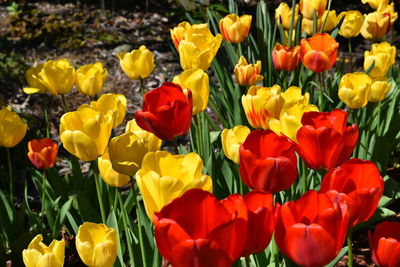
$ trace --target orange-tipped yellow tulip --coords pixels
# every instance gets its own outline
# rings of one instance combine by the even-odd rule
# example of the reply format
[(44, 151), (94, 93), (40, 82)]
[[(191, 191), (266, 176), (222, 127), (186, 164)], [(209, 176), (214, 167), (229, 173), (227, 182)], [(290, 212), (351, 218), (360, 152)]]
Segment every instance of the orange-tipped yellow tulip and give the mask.
[(239, 164), (240, 160), (239, 153), (239, 149), (240, 145), (244, 142), (246, 138), (249, 134), (250, 133), (250, 129), (246, 126), (239, 125), (237, 126), (236, 126), (232, 129), (224, 129), (221, 134), (221, 141), (223, 149), (225, 156), (233, 161), (237, 164)]
[(64, 263), (65, 245), (65, 241), (63, 240), (59, 241), (54, 239), (48, 247), (42, 242), (43, 238), (41, 234), (40, 234), (33, 238), (29, 245), (27, 249), (24, 249), (22, 253), (23, 261), (26, 267), (62, 267)]
[(191, 28), (191, 26), (189, 22), (184, 21), (184, 22), (179, 23), (178, 26), (170, 30), (171, 37), (173, 41), (175, 48), (178, 50), (179, 45), (180, 41), (184, 40), (186, 31)]
[(356, 109), (366, 106), (368, 103), (371, 87), (371, 78), (367, 74), (360, 72), (353, 73), (349, 73), (344, 75), (341, 80), (339, 86), (339, 94), (338, 92), (339, 97), (349, 108)]
[(152, 72), (154, 68), (154, 57), (151, 51), (146, 48), (147, 47), (143, 45), (138, 48), (140, 49), (135, 49), (130, 52), (122, 52), (117, 55), (120, 62), (120, 66), (129, 79), (134, 80), (143, 79), (149, 76)]
[(220, 20), (219, 25), (221, 34), (226, 41), (233, 43), (241, 43), (247, 36), (249, 32), (252, 20), (252, 15), (243, 15), (239, 17), (235, 14), (229, 14)]
[(16, 146), (24, 137), (28, 128), (26, 123), (23, 121), (21, 119), (16, 112), (11, 111), (6, 108), (2, 108), (0, 111), (0, 147), (5, 147), (10, 148)]
[(261, 61), (257, 60), (256, 64), (248, 64), (246, 59), (242, 56), (241, 56), (236, 66), (235, 67), (234, 71), (237, 83), (243, 86), (250, 85), (254, 85), (259, 81), (263, 80), (264, 76), (260, 75), (261, 71)]
[(96, 63), (83, 66), (78, 69), (76, 73), (76, 85), (79, 92), (86, 95), (91, 96), (98, 94), (101, 90), (107, 78), (108, 74), (107, 70), (103, 66), (101, 62), (96, 62)]

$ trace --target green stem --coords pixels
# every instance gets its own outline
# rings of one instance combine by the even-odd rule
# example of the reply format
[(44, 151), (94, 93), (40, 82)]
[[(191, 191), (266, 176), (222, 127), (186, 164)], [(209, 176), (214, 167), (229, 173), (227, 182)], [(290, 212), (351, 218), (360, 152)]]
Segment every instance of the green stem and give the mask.
[(144, 245), (143, 239), (142, 226), (141, 221), (141, 217), (138, 204), (137, 197), (137, 193), (135, 189), (134, 188), (134, 182), (132, 176), (131, 179), (131, 189), (133, 193), (134, 197), (136, 212), (138, 223), (139, 241), (140, 245), (142, 260), (142, 265), (143, 267), (147, 267), (147, 263)]
[(130, 258), (129, 263), (130, 261), (131, 266), (134, 266), (134, 259), (133, 246), (130, 233), (129, 232), (130, 226), (129, 228), (128, 221), (128, 220), (125, 207), (122, 198), (121, 193), (120, 193), (117, 188), (117, 197), (118, 197), (122, 212), (122, 217), (126, 235), (127, 240), (127, 244), (129, 256)]
[(172, 143), (174, 150), (174, 152), (177, 156), (179, 153), (178, 145), (178, 141), (177, 138), (179, 137), (175, 137), (172, 141)]
[(242, 47), (241, 43), (238, 43), (237, 46), (237, 51), (238, 61), (242, 55)]
[[(101, 179), (96, 171), (94, 171), (94, 176), (96, 187), (97, 195), (100, 208), (101, 216), (103, 224), (105, 224), (107, 223), (105, 213), (104, 205), (101, 192), (100, 189), (99, 179)], [(95, 161), (94, 164), (96, 164)]]
[(10, 198), (12, 204), (14, 199), (13, 190), (14, 192), (13, 186), (14, 188), (13, 182), (13, 178), (12, 165), (11, 161), (10, 148), (6, 148), (7, 158), (9, 174), (9, 179), (10, 197)]
[(143, 97), (145, 93), (145, 89), (144, 80), (143, 78), (140, 78), (141, 92), (142, 97)]
[(353, 257), (352, 246), (352, 242), (351, 229), (349, 229), (347, 237), (348, 251), (348, 265), (349, 267), (353, 267)]
[(69, 109), (68, 108), (66, 101), (66, 100), (63, 94), (59, 95), (61, 96), (62, 103), (63, 105), (64, 113), (67, 113)]
[(303, 160), (301, 160), (302, 173), (303, 181), (304, 193), (306, 193), (308, 188), (307, 179), (306, 170), (306, 166)]
[(294, 25), (295, 13), (296, 0), (292, 0), (292, 12), (291, 16), (290, 27), (288, 37), (288, 46), (291, 47), (292, 47), (292, 38)]
[(49, 128), (48, 115), (47, 106), (45, 102), (44, 109), (44, 117), (45, 121), (46, 133), (46, 137), (48, 138), (50, 137)]
[(329, 0), (328, 5), (327, 14), (325, 18), (324, 19), (320, 32), (322, 33), (323, 31), (325, 26), (328, 19), (329, 12), (331, 7), (331, 4), (332, 0)]
[(350, 64), (350, 72), (353, 72), (353, 58), (352, 51), (351, 38), (349, 38), (348, 41), (349, 56)]
[(246, 257), (245, 259), (246, 265), (246, 267), (250, 267), (251, 266), (250, 263), (250, 257)]
[(42, 180), (42, 196), (41, 203), (42, 201), (41, 206), (41, 216), (45, 217), (44, 216), (45, 206), (45, 202), (46, 186), (46, 178), (45, 171), (43, 171)]

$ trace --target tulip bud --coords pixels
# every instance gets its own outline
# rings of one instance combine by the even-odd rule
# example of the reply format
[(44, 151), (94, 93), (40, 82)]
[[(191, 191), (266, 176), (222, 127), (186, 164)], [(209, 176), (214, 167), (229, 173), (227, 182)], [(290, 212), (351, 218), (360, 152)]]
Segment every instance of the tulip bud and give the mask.
[(279, 85), (275, 85), (271, 87), (251, 86), (245, 95), (242, 96), (242, 104), (248, 121), (253, 128), (257, 128), (268, 129), (268, 119), (273, 118), (279, 118), (280, 113), (282, 108), (284, 104), (284, 99), (281, 95), (281, 88)]
[(59, 240), (53, 240), (51, 244), (47, 246), (42, 242), (43, 238), (41, 234), (34, 237), (28, 246), (28, 248), (23, 250), (22, 254), (24, 263), (26, 267), (40, 267), (45, 266), (58, 267), (62, 267), (64, 263), (65, 245), (65, 240), (57, 241)]
[(287, 46), (282, 46), (281, 44), (277, 43), (276, 43), (272, 52), (272, 56), (274, 67), (278, 70), (280, 70), (293, 71), (298, 65), (300, 57), (300, 46), (296, 46), (292, 48), (290, 48)]
[(256, 64), (248, 64), (246, 60), (243, 56), (241, 56), (236, 66), (235, 67), (234, 71), (237, 83), (243, 86), (250, 85), (254, 85), (259, 81), (263, 80), (264, 76), (260, 75), (261, 71), (261, 61), (257, 60)]
[(69, 92), (72, 88), (75, 83), (76, 77), (75, 70), (74, 68), (67, 59), (61, 59), (59, 60), (50, 60), (44, 63), (39, 65), (35, 68), (28, 70), (26, 74), (29, 87), (23, 89), (25, 93), (29, 94), (49, 92), (53, 95), (65, 94)]
[(180, 23), (179, 22), (178, 26), (170, 30), (171, 37), (173, 41), (175, 48), (178, 50), (179, 45), (180, 41), (184, 40), (186, 31), (191, 28), (191, 24), (185, 21)]
[(33, 165), (37, 168), (43, 170), (50, 168), (52, 168), (55, 162), (57, 156), (58, 150), (58, 145), (49, 138), (45, 138), (41, 139), (35, 139), (28, 142), (28, 156)]
[(111, 267), (115, 261), (117, 254), (118, 241), (117, 238), (117, 232), (112, 228), (110, 228), (103, 224), (97, 224), (89, 222), (85, 222), (85, 223), (79, 226), (78, 233), (76, 237), (76, 247), (79, 255), (82, 261), (87, 265), (91, 267)]
[(371, 102), (376, 102), (384, 100), (388, 93), (390, 89), (390, 82), (385, 78), (387, 77), (379, 77), (377, 78), (373, 78), (372, 81), (370, 93), (368, 101)]
[(232, 43), (241, 43), (247, 36), (249, 32), (252, 20), (252, 15), (243, 15), (239, 17), (235, 14), (229, 14), (220, 20), (219, 25), (221, 33), (225, 40)]
[(90, 96), (94, 96), (100, 92), (103, 86), (108, 75), (107, 70), (103, 68), (102, 62), (96, 62), (96, 63), (83, 66), (78, 69), (76, 73), (76, 83), (78, 91), (83, 94)]
[(351, 10), (351, 11), (341, 12), (338, 17), (337, 19), (338, 23), (344, 16), (344, 19), (340, 28), (339, 33), (342, 36), (346, 38), (351, 38), (355, 37), (359, 34), (364, 21), (364, 17), (359, 10)]
[(221, 140), (223, 149), (225, 156), (233, 161), (237, 164), (239, 164), (240, 159), (239, 158), (239, 148), (242, 143), (246, 140), (246, 138), (250, 132), (250, 129), (246, 126), (245, 126), (240, 125), (236, 126), (232, 129), (224, 129), (221, 134)]
[[(291, 19), (292, 15), (292, 10), (288, 5), (287, 3), (283, 2), (281, 2), (277, 9), (276, 7), (275, 14), (275, 19), (277, 26), (280, 26), (281, 22), (284, 29), (289, 30), (290, 28)], [(295, 12), (294, 27), (297, 23), (297, 22), (299, 15), (299, 5), (297, 4), (296, 3)]]
[(390, 16), (384, 13), (380, 12), (374, 12), (367, 15), (366, 14), (363, 24), (361, 28), (361, 34), (364, 38), (368, 40), (373, 41), (379, 40), (384, 38), (385, 34), (389, 31), (390, 27)]
[(119, 126), (122, 122), (126, 114), (126, 107), (127, 103), (126, 98), (125, 96), (121, 94), (117, 94), (109, 93), (110, 94), (105, 94), (100, 96), (100, 98), (96, 101), (91, 101), (90, 106), (94, 108), (104, 116), (108, 114), (113, 118), (113, 128), (115, 128)]
[(208, 104), (209, 92), (209, 78), (206, 72), (201, 69), (190, 69), (186, 70), (179, 75), (174, 77), (173, 82), (179, 84), (184, 90), (186, 96), (188, 91), (184, 89), (190, 89), (192, 93), (193, 103), (192, 111), (194, 115), (204, 110)]
[(152, 72), (154, 68), (154, 57), (151, 51), (146, 48), (147, 47), (143, 45), (138, 48), (140, 49), (135, 49), (130, 52), (122, 52), (117, 55), (120, 62), (120, 66), (129, 79), (134, 80), (143, 79), (149, 76)]
[(92, 107), (87, 105), (81, 105), (76, 111), (65, 113), (60, 120), (60, 138), (63, 144), (64, 148), (72, 154), (84, 161), (91, 161), (97, 159), (97, 157), (104, 153), (107, 147), (113, 124), (113, 118), (110, 114), (104, 115), (102, 114)]
[(308, 19), (312, 20), (313, 18), (314, 11), (316, 11), (317, 17), (318, 17), (322, 16), (324, 11), (325, 11), (327, 3), (327, 0), (300, 0), (300, 11), (303, 15), (303, 17)]
[(16, 146), (24, 137), (28, 128), (26, 123), (22, 121), (16, 112), (11, 111), (6, 108), (2, 108), (0, 111), (0, 147), (5, 147), (10, 148)]
[(339, 86), (339, 94), (338, 92), (339, 97), (349, 108), (356, 109), (363, 107), (367, 105), (370, 93), (371, 85), (371, 78), (367, 74), (360, 72), (356, 72), (354, 73), (349, 73), (344, 75), (341, 80)]
[(386, 42), (378, 43), (372, 45), (370, 51), (364, 51), (364, 70), (366, 70), (373, 64), (375, 64), (369, 74), (372, 77), (381, 77), (385, 76), (390, 67), (394, 64), (396, 55), (396, 47), (391, 45)]
[(112, 164), (110, 160), (109, 154), (107, 149), (105, 153), (100, 157), (99, 157), (97, 162), (100, 175), (104, 182), (105, 182), (109, 185), (115, 187), (121, 187), (129, 183), (130, 179), (130, 177), (126, 175), (120, 173), (116, 171), (112, 168)]

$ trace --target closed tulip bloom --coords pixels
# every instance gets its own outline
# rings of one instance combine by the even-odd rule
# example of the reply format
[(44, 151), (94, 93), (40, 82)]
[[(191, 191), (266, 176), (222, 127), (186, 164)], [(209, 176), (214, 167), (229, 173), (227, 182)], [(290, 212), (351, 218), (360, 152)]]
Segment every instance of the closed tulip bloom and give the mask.
[(241, 43), (247, 36), (249, 32), (252, 20), (252, 15), (243, 15), (239, 17), (235, 14), (229, 14), (220, 20), (219, 25), (220, 30), (223, 37), (226, 41), (233, 43)]
[[(289, 30), (290, 28), (291, 19), (292, 15), (292, 10), (288, 5), (287, 3), (283, 2), (281, 2), (278, 7), (278, 8), (275, 9), (275, 19), (277, 26), (280, 26), (281, 22), (284, 29)], [(299, 15), (299, 6), (300, 5), (296, 4), (295, 11), (294, 28), (297, 23), (297, 22)]]
[(371, 8), (376, 10), (381, 5), (385, 6), (388, 5), (389, 1), (390, 0), (362, 0), (360, 1), (364, 4), (368, 4)]
[(242, 104), (248, 121), (253, 128), (268, 129), (268, 119), (275, 118), (279, 118), (280, 113), (282, 108), (284, 104), (284, 99), (281, 95), (281, 88), (279, 85), (275, 85), (271, 87), (254, 86), (250, 87), (246, 95), (242, 95)]
[(309, 19), (313, 19), (314, 10), (316, 12), (317, 16), (318, 17), (322, 16), (324, 11), (325, 11), (327, 3), (327, 0), (300, 0), (300, 12), (302, 13), (303, 17)]
[[(350, 159), (337, 168), (332, 169), (326, 174), (322, 180), (320, 192), (326, 192), (331, 190), (335, 190), (340, 194), (341, 198), (345, 200), (349, 209), (349, 225), (353, 227), (357, 224), (368, 220), (372, 216), (376, 209), (379, 201), (383, 193), (384, 186), (384, 182), (376, 165), (371, 161), (356, 159)], [(368, 202), (368, 206), (364, 204)]]
[(346, 38), (353, 38), (357, 36), (359, 34), (364, 21), (364, 17), (362, 13), (360, 11), (356, 10), (350, 10), (352, 11), (341, 12), (338, 17), (337, 19), (338, 23), (344, 16), (344, 19), (340, 28), (339, 33), (342, 36)]
[(125, 96), (121, 94), (107, 93), (109, 94), (104, 94), (100, 96), (100, 98), (96, 101), (91, 101), (90, 106), (94, 108), (99, 112), (104, 115), (110, 115), (113, 119), (113, 128), (118, 127), (122, 122), (126, 114), (127, 101)]
[(113, 124), (113, 119), (111, 115), (103, 115), (94, 108), (87, 105), (81, 105), (76, 111), (65, 113), (60, 120), (60, 138), (66, 150), (80, 159), (84, 161), (92, 161), (96, 159), (105, 152), (109, 141)]
[(372, 235), (370, 230), (368, 233), (369, 240), (369, 244), (371, 251), (372, 256), (372, 260), (377, 266), (382, 267), (395, 267), (400, 266), (400, 222), (394, 222), (384, 221), (376, 226), (375, 231)]
[(23, 250), (22, 254), (24, 263), (26, 267), (62, 267), (64, 264), (65, 244), (64, 240), (59, 241), (54, 239), (48, 247), (42, 242), (43, 238), (41, 234), (40, 235), (35, 236), (32, 240), (28, 246), (28, 248)]
[(385, 76), (391, 66), (395, 63), (396, 51), (396, 47), (391, 45), (385, 41), (381, 43), (376, 43), (372, 45), (370, 51), (364, 51), (364, 70), (366, 70), (373, 64), (375, 65), (370, 72), (369, 75), (374, 78), (381, 77)]
[(272, 52), (272, 56), (273, 62), (275, 69), (280, 70), (292, 71), (295, 70), (298, 65), (300, 57), (300, 46), (296, 46), (292, 48), (291, 48), (287, 46), (282, 46), (281, 44), (277, 43), (276, 43)]
[(120, 173), (113, 169), (109, 154), (107, 149), (105, 153), (103, 155), (99, 157), (97, 162), (100, 175), (104, 182), (113, 187), (121, 187), (129, 183), (130, 181), (130, 177), (126, 175)]
[(318, 26), (319, 31), (322, 27), (322, 25), (325, 20), (326, 16), (328, 16), (328, 19), (327, 17), (326, 22), (323, 31), (326, 32), (333, 30), (336, 27), (337, 23), (337, 15), (335, 10), (329, 10), (331, 11), (325, 10), (322, 16), (321, 15), (320, 26)]
[(65, 94), (69, 92), (72, 88), (75, 83), (76, 78), (75, 69), (67, 59), (61, 59), (59, 60), (50, 60), (44, 63), (39, 65), (35, 68), (28, 70), (26, 75), (29, 87), (23, 88), (24, 92), (28, 94), (41, 93), (48, 92), (53, 95)]
[(135, 116), (136, 123), (143, 129), (152, 133), (162, 140), (172, 140), (174, 137), (185, 134), (189, 130), (192, 119), (192, 98), (191, 91), (188, 89), (188, 96), (186, 97), (181, 87), (177, 84), (169, 82), (165, 82), (161, 87), (152, 90), (145, 94), (142, 110), (136, 111)]
[(138, 48), (140, 49), (135, 49), (130, 52), (122, 52), (117, 55), (122, 69), (129, 79), (134, 80), (143, 79), (149, 76), (152, 72), (154, 68), (154, 57), (151, 51), (146, 48), (147, 47), (143, 45)]
[(112, 228), (110, 228), (103, 224), (98, 224), (89, 222), (85, 222), (85, 223), (79, 226), (78, 233), (76, 237), (76, 247), (79, 255), (81, 259), (84, 263), (90, 267), (111, 267), (115, 261), (117, 254), (118, 243), (117, 236), (117, 232)]
[(371, 102), (376, 102), (384, 100), (387, 95), (389, 92), (391, 84), (386, 78), (387, 77), (380, 77), (372, 79), (371, 89), (368, 101)]
[(198, 189), (192, 189), (180, 197), (173, 200), (159, 212), (155, 214), (153, 221), (155, 226), (155, 237), (157, 246), (160, 253), (174, 267), (196, 266), (201, 267), (230, 267), (240, 256), (244, 248), (247, 228), (247, 209), (242, 197), (237, 195), (221, 201), (217, 200), (211, 193)]
[(145, 130), (144, 130), (138, 126), (134, 118), (126, 124), (125, 133), (131, 132), (133, 133), (145, 142), (147, 142), (147, 145), (149, 149), (149, 151), (155, 151), (160, 150), (160, 148), (162, 144), (162, 140), (157, 137), (152, 133)]
[(376, 41), (384, 38), (384, 37), (389, 30), (390, 28), (390, 16), (387, 14), (380, 12), (374, 12), (366, 15), (363, 24), (361, 28), (361, 35), (366, 39), (372, 41)]
[(185, 30), (184, 37), (179, 43), (178, 49), (180, 60), (181, 67), (185, 70), (193, 68), (199, 68), (203, 70), (207, 70), (210, 66), (212, 61), (217, 53), (220, 46), (223, 38), (221, 34), (213, 35), (209, 29), (207, 24), (194, 24), (189, 27)]
[(52, 168), (55, 162), (57, 156), (58, 150), (58, 145), (49, 138), (44, 138), (40, 139), (35, 139), (28, 142), (28, 156), (33, 165), (37, 168), (43, 170), (50, 168)]
[(243, 86), (252, 85), (256, 84), (259, 81), (263, 80), (264, 78), (261, 74), (260, 76), (261, 70), (261, 61), (257, 60), (256, 64), (248, 64), (246, 59), (242, 56), (241, 56), (236, 66), (235, 67), (234, 71), (237, 83)]
[(307, 112), (303, 114), (302, 121), (303, 126), (297, 131), (297, 138), (298, 144), (296, 149), (301, 158), (303, 159), (308, 167), (314, 169), (325, 169), (329, 170), (340, 165), (348, 159), (352, 153), (358, 140), (358, 128), (356, 124), (349, 126), (347, 124), (348, 114), (343, 110), (339, 109), (335, 109), (330, 112)]
[(212, 192), (212, 181), (210, 176), (202, 174), (203, 168), (203, 162), (199, 155), (195, 153), (191, 153), (183, 155), (173, 155), (165, 151), (148, 152), (143, 160), (141, 167), (136, 174), (136, 181), (142, 196), (147, 214), (150, 220), (152, 220), (155, 212), (160, 211), (167, 203), (183, 194), (190, 189), (195, 188), (200, 188), (206, 191)]
[(96, 63), (83, 66), (78, 69), (76, 73), (76, 83), (78, 91), (83, 94), (90, 96), (94, 96), (100, 92), (106, 80), (108, 75), (108, 71), (104, 68), (101, 62), (96, 62)]
[(243, 181), (249, 188), (267, 191), (274, 193), (284, 190), (290, 187), (297, 177), (297, 159), (295, 153), (295, 146), (289, 139), (283, 136), (279, 136), (270, 130), (253, 130), (248, 136), (245, 141), (240, 147), (239, 153), (240, 155), (240, 174)]
[(281, 207), (275, 230), (274, 237), (279, 248), (284, 254), (297, 264), (306, 267), (317, 267), (326, 265), (334, 259), (341, 249), (346, 236), (348, 225), (348, 214), (344, 204), (340, 202), (340, 198), (335, 198), (325, 193), (319, 193), (311, 189), (297, 200), (284, 203)]
[(26, 123), (23, 121), (21, 119), (16, 112), (11, 111), (6, 108), (2, 108), (0, 111), (0, 147), (6, 147), (8, 148), (15, 147), (24, 137), (28, 128)]
[(240, 159), (239, 158), (239, 148), (240, 146), (245, 140), (249, 134), (250, 133), (250, 129), (246, 126), (238, 125), (231, 129), (224, 129), (221, 134), (221, 138), (222, 146), (225, 156), (230, 159), (237, 164), (239, 164)]
[(319, 33), (307, 39), (302, 39), (300, 43), (301, 48), (300, 51), (300, 58), (303, 64), (309, 69), (317, 73), (325, 71), (329, 69), (333, 66), (336, 61), (337, 54), (337, 50), (339, 46), (338, 42), (327, 33)]
[[(304, 32), (308, 35), (312, 35), (314, 34), (313, 27), (313, 20), (311, 19), (303, 18), (301, 24), (302, 22), (301, 26), (302, 32)], [(318, 32), (318, 28), (322, 27), (321, 26), (321, 18), (317, 18), (317, 30)]]
[(130, 176), (133, 176), (140, 167), (143, 159), (147, 152), (152, 151), (146, 139), (142, 139), (132, 132), (128, 132), (118, 136), (111, 139), (108, 148), (110, 159), (113, 169), (120, 173)]
[(340, 100), (344, 102), (349, 108), (354, 109), (362, 108), (368, 104), (371, 88), (372, 79), (366, 74), (362, 72), (356, 72), (354, 73), (349, 73), (344, 75), (341, 79), (339, 86), (338, 97), (339, 95)]
[(178, 50), (179, 45), (180, 41), (184, 40), (185, 38), (185, 33), (189, 28), (190, 30), (191, 26), (189, 22), (186, 21), (179, 23), (178, 26), (177, 26), (170, 30), (171, 37), (173, 41), (175, 48)]
[(379, 6), (377, 11), (383, 13), (387, 16), (389, 16), (390, 20), (390, 25), (393, 25), (396, 20), (397, 20), (398, 16), (398, 14), (395, 10), (394, 2), (393, 2), (389, 5), (384, 5), (382, 4)]
[(202, 111), (206, 109), (208, 103), (209, 93), (209, 78), (206, 72), (201, 69), (191, 69), (184, 71), (178, 76), (174, 76), (173, 82), (179, 84), (184, 90), (186, 96), (187, 94), (187, 89), (190, 89), (191, 93), (192, 93), (193, 105), (192, 109), (193, 115), (197, 114)]
[(267, 247), (270, 242), (273, 233), (275, 228), (276, 220), (276, 213), (279, 208), (279, 204), (276, 206), (273, 205), (273, 195), (270, 193), (255, 190), (248, 193), (244, 196), (244, 200), (248, 211), (247, 235), (246, 238), (244, 251), (242, 252), (241, 256), (246, 257), (263, 251)]

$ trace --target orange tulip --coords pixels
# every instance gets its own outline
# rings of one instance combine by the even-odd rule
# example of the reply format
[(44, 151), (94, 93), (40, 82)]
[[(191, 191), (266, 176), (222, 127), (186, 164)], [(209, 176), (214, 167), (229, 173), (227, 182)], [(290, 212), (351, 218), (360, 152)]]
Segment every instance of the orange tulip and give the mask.
[(298, 66), (300, 54), (300, 46), (296, 46), (292, 48), (291, 48), (287, 46), (283, 46), (279, 43), (276, 43), (274, 48), (272, 52), (272, 56), (274, 67), (278, 70), (282, 70), (293, 71)]
[(317, 73), (325, 71), (331, 68), (334, 64), (336, 60), (339, 43), (327, 33), (319, 33), (307, 39), (301, 40), (300, 45), (300, 58), (303, 64), (309, 69)]
[(53, 167), (57, 156), (58, 150), (58, 145), (49, 138), (45, 138), (41, 139), (35, 139), (28, 142), (28, 156), (33, 165), (39, 169), (44, 170)]

